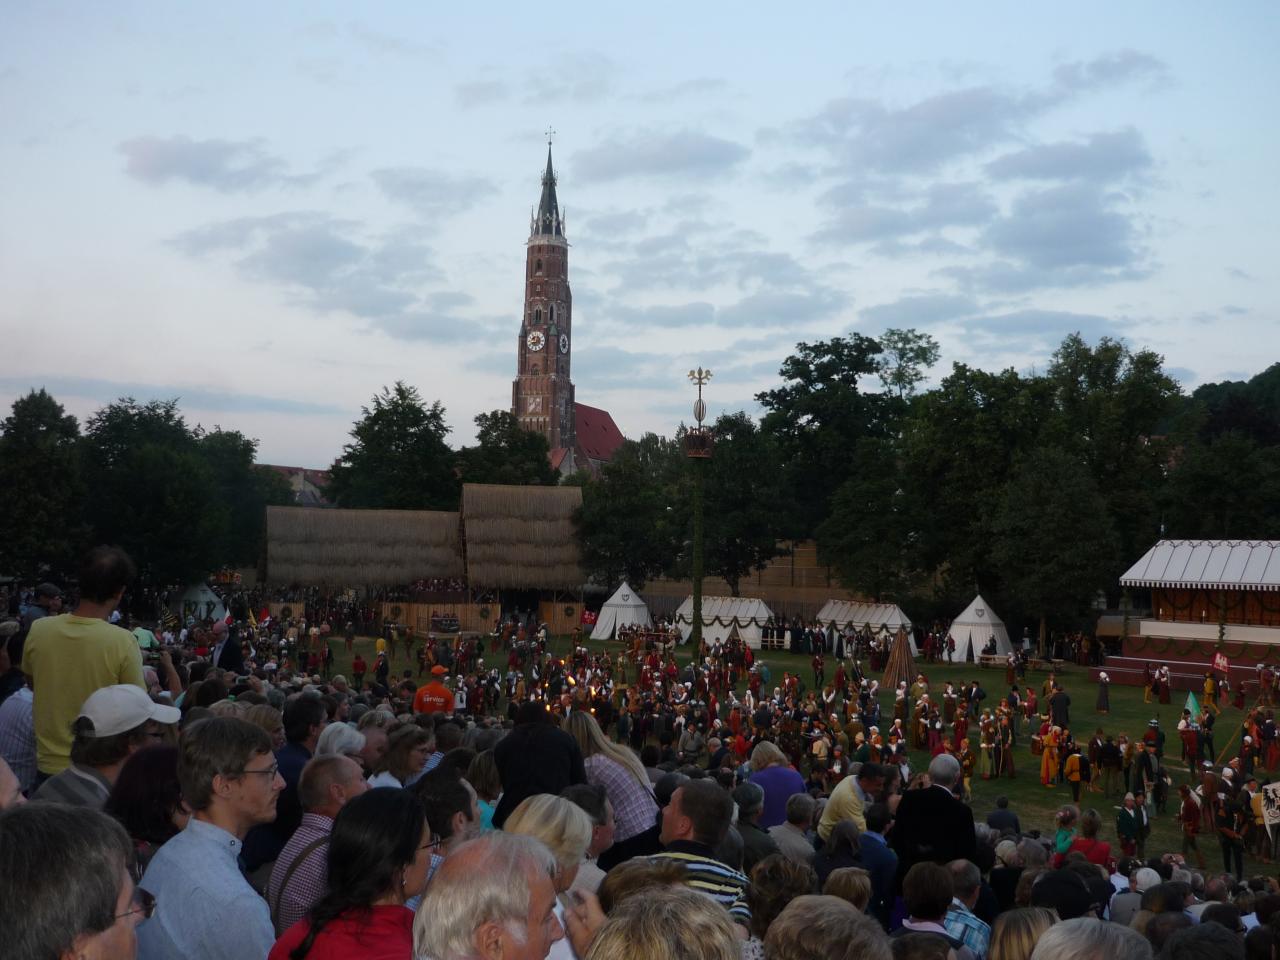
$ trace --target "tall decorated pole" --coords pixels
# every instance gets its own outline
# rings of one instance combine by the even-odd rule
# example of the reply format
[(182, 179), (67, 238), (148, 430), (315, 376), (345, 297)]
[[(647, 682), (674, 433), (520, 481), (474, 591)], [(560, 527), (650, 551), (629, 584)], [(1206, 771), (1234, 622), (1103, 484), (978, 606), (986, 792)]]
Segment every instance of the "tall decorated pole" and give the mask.
[(706, 405), (702, 395), (702, 389), (712, 377), (712, 371), (699, 367), (688, 372), (688, 379), (697, 386), (698, 396), (694, 406), (695, 428), (690, 430), (685, 439), (686, 456), (692, 460), (694, 494), (692, 576), (693, 601), (691, 643), (696, 656), (702, 640), (702, 585), (704, 558), (703, 499), (705, 463), (710, 457), (712, 449), (712, 436), (710, 430), (704, 426), (706, 415)]

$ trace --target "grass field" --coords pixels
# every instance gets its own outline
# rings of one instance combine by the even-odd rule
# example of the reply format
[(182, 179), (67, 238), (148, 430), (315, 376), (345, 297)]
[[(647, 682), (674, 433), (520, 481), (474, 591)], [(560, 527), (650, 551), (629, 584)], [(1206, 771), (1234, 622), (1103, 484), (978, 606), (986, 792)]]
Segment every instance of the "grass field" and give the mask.
[[(1157, 718), (1166, 734), (1165, 762), (1174, 779), (1169, 808), (1163, 817), (1152, 812), (1152, 833), (1147, 844), (1147, 854), (1180, 851), (1181, 832), (1175, 820), (1177, 785), (1188, 780), (1185, 765), (1179, 764), (1176, 725), (1186, 694), (1176, 692), (1170, 705), (1144, 704), (1142, 688), (1111, 685), (1109, 715), (1095, 713), (1097, 685), (1089, 680), (1087, 668), (1071, 666), (1058, 674), (1071, 699), (1071, 727), (1082, 746), (1099, 726), (1108, 734), (1127, 733), (1131, 739), (1140, 738), (1151, 718)], [(1039, 780), (1039, 758), (1031, 754), (1029, 725), (1021, 723), (1015, 763), (1016, 778), (986, 781), (975, 777), (972, 784), (974, 817), (983, 821), (999, 795), (1006, 795), (1026, 830), (1037, 829), (1051, 835), (1055, 809), (1072, 799), (1068, 785), (1045, 788)], [(988, 695), (987, 703), (994, 707), (1005, 692), (1003, 669), (980, 669), (975, 665), (918, 664), (917, 668), (927, 674), (932, 688), (938, 691), (948, 679), (958, 686), (961, 681), (977, 678)], [(785, 670), (799, 675), (807, 686), (813, 679), (808, 657), (763, 650), (757, 658), (768, 664), (776, 684)], [(1115, 843), (1115, 814), (1120, 798), (1104, 798), (1102, 794), (1084, 792), (1080, 807), (1097, 809), (1104, 823), (1102, 839)], [(1227, 706), (1218, 722), (1215, 740), (1219, 753), (1230, 746), (1233, 754), (1242, 713)], [(1221, 857), (1214, 837), (1201, 837), (1200, 846), (1210, 869), (1220, 867)], [(399, 646), (392, 662), (392, 676), (411, 668), (417, 675), (417, 667)], [(333, 641), (336, 672), (349, 673), (350, 661), (340, 639)], [(355, 648), (372, 664), (374, 640), (360, 637)], [(557, 637), (552, 639), (551, 652), (564, 656), (570, 648), (569, 637)], [(930, 759), (926, 751), (911, 752), (912, 769), (924, 769)], [(1047, 673), (1030, 670), (1026, 680), (1039, 692)], [(882, 716), (892, 716), (892, 692), (881, 692)], [(619, 644), (613, 642), (587, 642), (590, 649), (617, 651)], [(686, 646), (676, 652), (682, 666), (690, 659), (690, 650)], [(1245, 870), (1256, 872), (1262, 863), (1250, 860)], [(829, 677), (834, 668), (829, 657), (827, 671)], [(505, 672), (505, 658), (499, 666)]]

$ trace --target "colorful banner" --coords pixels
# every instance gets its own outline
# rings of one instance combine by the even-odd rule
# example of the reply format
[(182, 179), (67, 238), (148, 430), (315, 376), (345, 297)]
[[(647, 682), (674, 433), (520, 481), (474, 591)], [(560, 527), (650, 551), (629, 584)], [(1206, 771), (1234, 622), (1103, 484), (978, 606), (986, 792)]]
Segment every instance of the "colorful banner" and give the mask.
[(1226, 674), (1229, 670), (1229, 661), (1225, 653), (1221, 652), (1216, 652), (1212, 661), (1212, 670)]

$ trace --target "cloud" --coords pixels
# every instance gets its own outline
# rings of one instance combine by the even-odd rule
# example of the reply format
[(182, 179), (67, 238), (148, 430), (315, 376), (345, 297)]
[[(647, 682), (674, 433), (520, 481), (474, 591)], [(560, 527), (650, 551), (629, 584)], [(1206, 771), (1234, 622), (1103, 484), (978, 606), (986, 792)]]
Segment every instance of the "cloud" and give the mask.
[(861, 309), (859, 315), (863, 328), (906, 328), (929, 327), (937, 324), (970, 316), (980, 311), (979, 305), (973, 298), (957, 294), (931, 293), (904, 297), (892, 302)]
[(367, 322), (369, 326), (398, 339), (456, 341), (488, 334), (508, 318), (477, 316), (467, 311), (474, 303), (469, 293), (438, 288), (445, 278), (436, 266), (434, 252), (407, 230), (368, 235), (360, 223), (313, 212), (301, 211), (213, 223), (177, 236), (172, 244), (191, 257), (231, 253), (236, 270), (247, 280), (283, 289), (295, 304), (318, 313), (346, 312)]
[(1076, 332), (1089, 341), (1095, 341), (1105, 336), (1116, 337), (1123, 324), (1103, 316), (1062, 311), (1035, 309), (1026, 309), (1006, 313), (975, 316), (963, 322), (967, 333), (978, 346), (991, 350), (1033, 352), (1055, 347), (1070, 333)]
[(73, 396), (109, 403), (124, 397), (132, 397), (141, 401), (178, 398), (185, 408), (216, 410), (220, 412), (271, 413), (308, 415), (330, 415), (347, 413), (346, 408), (292, 398), (273, 397), (209, 387), (202, 387), (186, 383), (180, 386), (120, 381), (60, 374), (33, 374), (24, 376), (0, 377), (0, 389), (22, 392), (42, 387), (55, 396)]
[(1236, 305), (1227, 305), (1222, 308), (1222, 313), (1235, 316), (1248, 314), (1250, 311), (1246, 308)]
[(528, 72), (523, 86), (526, 90), (524, 102), (530, 105), (541, 105), (562, 102), (587, 103), (607, 98), (613, 94), (618, 70), (614, 61), (604, 55), (592, 52), (569, 54)]
[(1238, 267), (1229, 267), (1224, 269), (1228, 276), (1235, 279), (1253, 282), (1257, 279), (1254, 275)]
[(1055, 69), (1053, 77), (1056, 87), (1067, 93), (1074, 94), (1140, 81), (1146, 81), (1155, 87), (1169, 82), (1168, 68), (1163, 61), (1142, 52), (1127, 49), (1103, 55), (1088, 61), (1075, 61), (1061, 65)]
[(1045, 270), (1083, 266), (1102, 270), (1132, 267), (1142, 255), (1132, 218), (1115, 210), (1112, 198), (1089, 185), (1071, 184), (1025, 193), (1016, 199), (1009, 214), (998, 219), (988, 227), (985, 238), (995, 252)]
[(217, 139), (197, 140), (181, 135), (170, 137), (143, 136), (122, 142), (117, 148), (126, 156), (126, 174), (149, 185), (158, 186), (175, 179), (225, 192), (252, 190), (279, 184), (286, 179), (287, 166), (280, 158), (269, 153), (261, 140), (234, 141)]
[(421, 217), (428, 218), (453, 215), (466, 211), (488, 197), (498, 193), (497, 187), (490, 181), (481, 177), (454, 176), (444, 172), (414, 167), (376, 169), (371, 175), (374, 181), (387, 198), (408, 207)]
[(750, 151), (740, 144), (704, 133), (685, 129), (668, 133), (644, 131), (603, 141), (597, 146), (575, 153), (570, 160), (576, 181), (584, 183), (610, 182), (631, 177), (680, 177), (688, 179), (705, 179), (728, 174), (749, 156)]
[(1114, 181), (1147, 170), (1153, 163), (1141, 133), (1130, 127), (1113, 133), (1096, 133), (1081, 143), (1057, 143), (1037, 145), (1000, 157), (986, 165), (987, 173), (1000, 180), (1016, 179)]
[(668, 103), (675, 101), (681, 106), (687, 98), (712, 93), (718, 93), (726, 89), (728, 85), (724, 79), (711, 77), (697, 77), (680, 82), (670, 86), (654, 90), (640, 96), (641, 101), (652, 103)]
[[(910, 206), (895, 205), (866, 201), (864, 192), (857, 183), (838, 184), (824, 195), (827, 208), (832, 211), (826, 223), (814, 236), (817, 241), (853, 244), (896, 239), (952, 227), (976, 227), (991, 222), (999, 212), (996, 202), (979, 183), (936, 183), (913, 197)], [(840, 207), (841, 201), (849, 201), (848, 206)]]
[(466, 108), (475, 107), (497, 102), (507, 99), (510, 94), (509, 86), (501, 81), (489, 80), (460, 83), (454, 86), (455, 99), (459, 106)]

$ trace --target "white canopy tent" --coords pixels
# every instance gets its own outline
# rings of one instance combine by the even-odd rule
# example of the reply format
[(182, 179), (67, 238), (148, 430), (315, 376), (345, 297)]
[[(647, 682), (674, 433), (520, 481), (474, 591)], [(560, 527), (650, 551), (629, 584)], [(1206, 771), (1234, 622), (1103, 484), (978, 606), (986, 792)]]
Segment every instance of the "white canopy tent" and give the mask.
[(974, 661), (994, 636), (997, 654), (1007, 655), (1013, 652), (1005, 624), (979, 594), (965, 610), (952, 622), (949, 633), (956, 643), (954, 658), (962, 662), (969, 659), (971, 647)]
[[(702, 636), (709, 643), (727, 640), (736, 628), (738, 636), (749, 646), (755, 649), (760, 649), (763, 625), (774, 615), (763, 601), (757, 598), (713, 597), (702, 597)], [(676, 611), (675, 620), (682, 637), (682, 642), (688, 642), (692, 632), (693, 620), (693, 601), (690, 595)]]
[(634, 625), (647, 628), (653, 624), (647, 605), (625, 580), (603, 606), (591, 634), (591, 640), (604, 640), (614, 638), (617, 630)]
[(891, 635), (896, 635), (899, 629), (905, 629), (908, 634), (912, 655), (919, 655), (912, 631), (912, 623), (897, 604), (874, 603), (838, 600), (828, 600), (815, 617), (823, 626), (834, 626), (838, 631), (850, 625), (856, 632), (866, 627), (876, 634), (886, 631)]
[(189, 616), (201, 620), (224, 620), (227, 613), (225, 606), (214, 591), (206, 584), (193, 584), (179, 594), (170, 595), (168, 607), (171, 611), (185, 620)]

